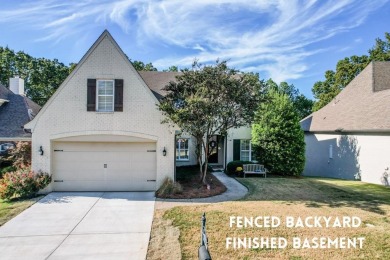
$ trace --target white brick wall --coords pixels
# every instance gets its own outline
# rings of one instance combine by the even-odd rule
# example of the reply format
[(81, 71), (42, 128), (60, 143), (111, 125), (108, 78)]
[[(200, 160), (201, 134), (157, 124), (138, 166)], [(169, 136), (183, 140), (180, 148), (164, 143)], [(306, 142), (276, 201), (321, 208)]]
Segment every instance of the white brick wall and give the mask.
[[(166, 124), (161, 124), (163, 117), (156, 107), (157, 101), (134, 69), (129, 66), (128, 62), (108, 33), (104, 33), (90, 51), (89, 55), (84, 58), (78, 68), (63, 84), (57, 91), (34, 120), (27, 125), (32, 127), (33, 134), (32, 139), (32, 167), (35, 171), (40, 170), (51, 173), (51, 155), (52, 151), (51, 144), (56, 138), (76, 135), (101, 134), (117, 134), (152, 139), (157, 141), (157, 187), (159, 187), (163, 179), (167, 176), (173, 178), (174, 170), (174, 129), (169, 129)], [(124, 79), (124, 89), (123, 112), (105, 113), (87, 112), (87, 78), (108, 79)], [(45, 152), (43, 156), (39, 155), (38, 150), (41, 145)], [(166, 158), (161, 154), (164, 146), (168, 152)]]

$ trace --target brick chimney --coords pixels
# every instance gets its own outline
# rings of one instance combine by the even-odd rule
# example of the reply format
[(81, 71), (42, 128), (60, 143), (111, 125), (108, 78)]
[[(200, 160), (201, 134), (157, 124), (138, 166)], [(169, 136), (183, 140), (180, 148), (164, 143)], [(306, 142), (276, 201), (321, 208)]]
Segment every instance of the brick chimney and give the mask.
[(9, 89), (14, 93), (20, 95), (25, 95), (24, 90), (24, 80), (20, 78), (17, 76), (13, 77), (15, 78), (10, 78), (9, 81)]

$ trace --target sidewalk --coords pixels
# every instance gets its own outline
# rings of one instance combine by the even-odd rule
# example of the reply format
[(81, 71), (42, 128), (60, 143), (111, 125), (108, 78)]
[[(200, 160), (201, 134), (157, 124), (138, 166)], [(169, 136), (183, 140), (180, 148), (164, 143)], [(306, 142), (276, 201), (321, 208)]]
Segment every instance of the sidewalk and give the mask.
[(229, 177), (223, 172), (213, 172), (213, 175), (221, 181), (225, 185), (227, 189), (224, 193), (211, 197), (204, 198), (186, 199), (164, 199), (156, 198), (155, 209), (162, 209), (171, 208), (176, 206), (180, 206), (191, 205), (191, 206), (211, 203), (215, 203), (227, 201), (232, 201), (240, 199), (246, 195), (248, 191), (246, 187), (233, 178)]

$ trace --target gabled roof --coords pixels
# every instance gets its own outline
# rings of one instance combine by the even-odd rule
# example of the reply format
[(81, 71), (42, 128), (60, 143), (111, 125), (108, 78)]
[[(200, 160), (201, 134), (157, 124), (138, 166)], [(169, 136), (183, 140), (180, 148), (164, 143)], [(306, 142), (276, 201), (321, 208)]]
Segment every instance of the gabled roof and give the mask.
[[(33, 130), (38, 121), (40, 117), (46, 110), (57, 96), (67, 84), (83, 65), (94, 51), (100, 44), (103, 40), (107, 38), (113, 45), (118, 51), (121, 56), (126, 62), (130, 70), (132, 70), (137, 77), (139, 77), (140, 81), (144, 83), (144, 82), (139, 74), (135, 69), (131, 63), (126, 55), (108, 31), (109, 30), (104, 30), (103, 32), (86, 53), (81, 59), (75, 68), (62, 83), (59, 87), (50, 98), (43, 107), (41, 113), (32, 121), (25, 125), (25, 128)], [(146, 89), (147, 89), (150, 95), (155, 102), (159, 102), (157, 98), (154, 94), (148, 87), (146, 83), (141, 85)]]
[(180, 72), (169, 72), (147, 71), (139, 71), (139, 73), (142, 78), (146, 84), (151, 90), (158, 100), (160, 100), (167, 94), (166, 91), (162, 90), (168, 83), (172, 81), (176, 81), (176, 76), (183, 74)]
[(301, 120), (301, 126), (304, 131), (309, 132), (390, 132), (390, 62), (376, 62), (371, 63), (353, 80), (327, 105), (318, 111)]
[(28, 98), (27, 97), (15, 94), (4, 86), (0, 85), (0, 99), (9, 101), (4, 103), (0, 107), (0, 140), (22, 140), (31, 138), (31, 133), (24, 131), (23, 126), (28, 122), (33, 119), (40, 109), (40, 106), (35, 103)]

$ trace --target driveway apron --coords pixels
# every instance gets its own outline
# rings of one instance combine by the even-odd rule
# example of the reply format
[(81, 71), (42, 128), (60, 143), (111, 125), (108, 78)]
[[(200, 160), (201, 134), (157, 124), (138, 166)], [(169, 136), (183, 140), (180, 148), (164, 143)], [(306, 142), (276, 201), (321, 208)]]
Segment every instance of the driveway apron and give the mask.
[(153, 217), (155, 198), (153, 192), (53, 192), (5, 224), (0, 229), (0, 245), (1, 259), (145, 259), (148, 245)]

